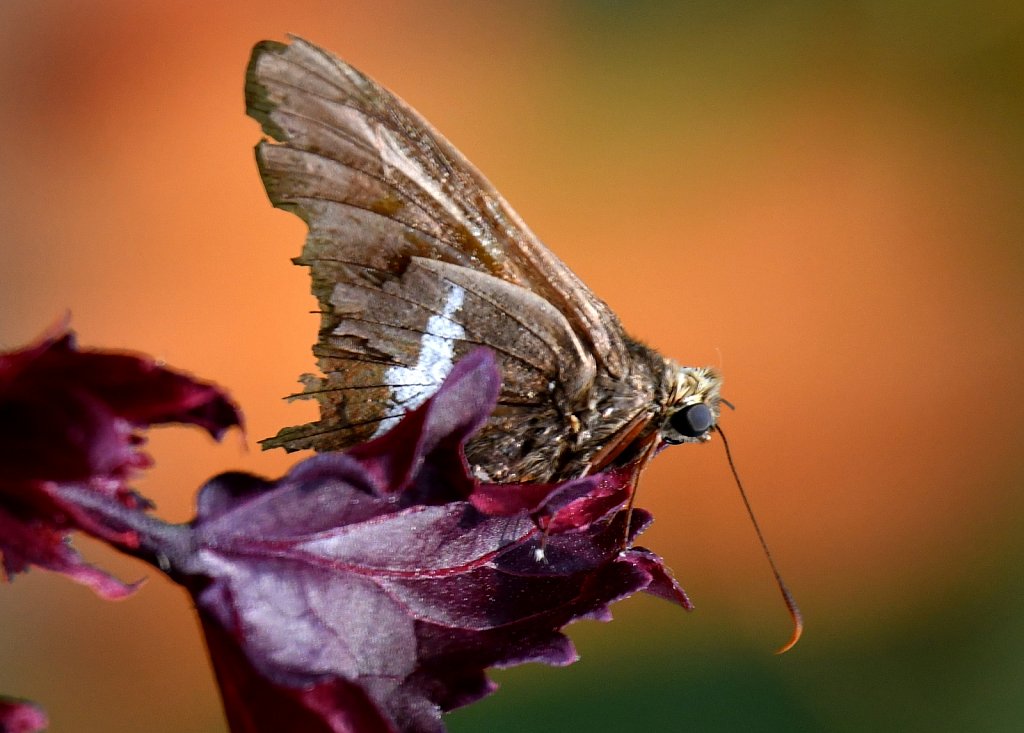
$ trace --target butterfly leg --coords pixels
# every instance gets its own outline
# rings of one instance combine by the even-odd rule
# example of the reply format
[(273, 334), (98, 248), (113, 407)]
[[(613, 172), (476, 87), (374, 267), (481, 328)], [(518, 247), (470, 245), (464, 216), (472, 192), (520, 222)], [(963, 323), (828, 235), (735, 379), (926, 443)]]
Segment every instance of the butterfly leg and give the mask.
[(641, 456), (637, 462), (635, 468), (631, 473), (629, 481), (629, 496), (625, 512), (624, 534), (622, 540), (622, 550), (628, 549), (631, 535), (631, 523), (639, 478), (646, 466), (655, 455), (660, 442), (655, 435), (643, 449)]

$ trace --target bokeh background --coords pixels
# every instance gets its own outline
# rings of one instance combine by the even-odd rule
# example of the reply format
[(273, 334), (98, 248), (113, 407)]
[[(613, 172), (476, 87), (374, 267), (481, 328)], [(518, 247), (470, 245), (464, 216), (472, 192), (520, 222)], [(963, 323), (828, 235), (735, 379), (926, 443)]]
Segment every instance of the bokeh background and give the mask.
[[(258, 40), (298, 33), (346, 57), (417, 107), (484, 171), (546, 242), (613, 307), (633, 334), (687, 364), (720, 364), (736, 411), (723, 417), (741, 472), (779, 563), (808, 620), (804, 641), (783, 658), (770, 653), (788, 634), (788, 621), (717, 444), (666, 451), (644, 478), (639, 502), (658, 517), (642, 542), (664, 556), (699, 606), (690, 616), (656, 599), (635, 598), (616, 606), (614, 622), (572, 627), (583, 660), (566, 670), (534, 666), (499, 672), (500, 693), (449, 718), (452, 731), (1019, 731), (1024, 723), (1024, 498), (1024, 387), (1024, 4), (1004, 1), (576, 2), (192, 2), (3, 0), (0, 20), (0, 346), (23, 345), (69, 312), (83, 344), (141, 350), (227, 386), (246, 411), (248, 449), (237, 435), (216, 446), (197, 431), (169, 428), (151, 434), (156, 467), (140, 484), (169, 519), (188, 519), (195, 488), (216, 471), (239, 468), (277, 475), (295, 459), (259, 451), (253, 441), (311, 417), (314, 406), (282, 402), (311, 364), (316, 321), (305, 271), (290, 264), (305, 235), (302, 223), (268, 205), (252, 159), (259, 126), (244, 116), (241, 85), (250, 47)], [(146, 567), (81, 541), (86, 554), (127, 579), (150, 578), (135, 598), (114, 605), (59, 577), (35, 571), (0, 589), (0, 690), (42, 702), (58, 731), (224, 732), (217, 694), (186, 596)]]

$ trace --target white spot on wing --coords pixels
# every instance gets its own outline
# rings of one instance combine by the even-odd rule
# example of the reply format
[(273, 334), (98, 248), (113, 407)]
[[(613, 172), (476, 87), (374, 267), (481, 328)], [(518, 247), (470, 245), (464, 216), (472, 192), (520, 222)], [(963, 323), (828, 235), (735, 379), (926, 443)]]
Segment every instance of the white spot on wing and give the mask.
[[(400, 407), (406, 412), (420, 405), (436, 391), (451, 370), (454, 358), (455, 342), (465, 336), (464, 329), (453, 317), (463, 306), (465, 290), (456, 284), (449, 284), (449, 291), (441, 314), (430, 317), (421, 340), (417, 363), (412, 366), (392, 366), (385, 373), (385, 379), (391, 386), (391, 407)], [(375, 432), (374, 437), (386, 432), (399, 422), (401, 416), (393, 416), (382, 421)]]

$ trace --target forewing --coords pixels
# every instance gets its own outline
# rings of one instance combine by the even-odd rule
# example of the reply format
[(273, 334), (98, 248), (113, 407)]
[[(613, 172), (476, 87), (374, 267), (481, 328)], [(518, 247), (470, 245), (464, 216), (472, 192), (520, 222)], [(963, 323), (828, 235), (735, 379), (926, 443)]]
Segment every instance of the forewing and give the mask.
[(259, 165), (268, 194), (275, 206), (295, 212), (309, 224), (309, 235), (299, 263), (311, 266), (315, 293), (325, 311), (324, 337), (330, 325), (330, 299), (336, 284), (362, 279), (369, 282), (403, 272), (411, 257), (423, 257), (480, 271), (532, 292), (555, 307), (598, 363), (612, 375), (624, 375), (627, 358), (624, 336), (617, 318), (570, 270), (545, 248), (488, 182), (458, 151), (405, 103), (350, 66), (306, 41), (296, 39), (289, 45), (265, 41), (255, 47), (246, 77), (247, 112), (262, 123), (265, 132), (279, 143), (263, 142), (256, 148)]

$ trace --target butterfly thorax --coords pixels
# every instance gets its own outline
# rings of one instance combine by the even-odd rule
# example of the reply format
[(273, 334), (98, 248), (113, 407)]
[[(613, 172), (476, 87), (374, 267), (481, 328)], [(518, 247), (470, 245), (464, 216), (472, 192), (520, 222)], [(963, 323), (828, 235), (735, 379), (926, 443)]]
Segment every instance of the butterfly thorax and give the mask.
[(639, 342), (627, 340), (629, 370), (619, 377), (598, 366), (591, 387), (574, 399), (558, 392), (558, 385), (553, 385), (553, 409), (523, 421), (514, 407), (500, 405), (485, 428), (467, 445), (467, 454), (478, 478), (489, 482), (556, 481), (577, 477), (635, 460), (640, 450), (663, 430), (667, 416), (681, 405), (712, 399), (716, 415), (720, 380), (711, 369), (683, 367)]

